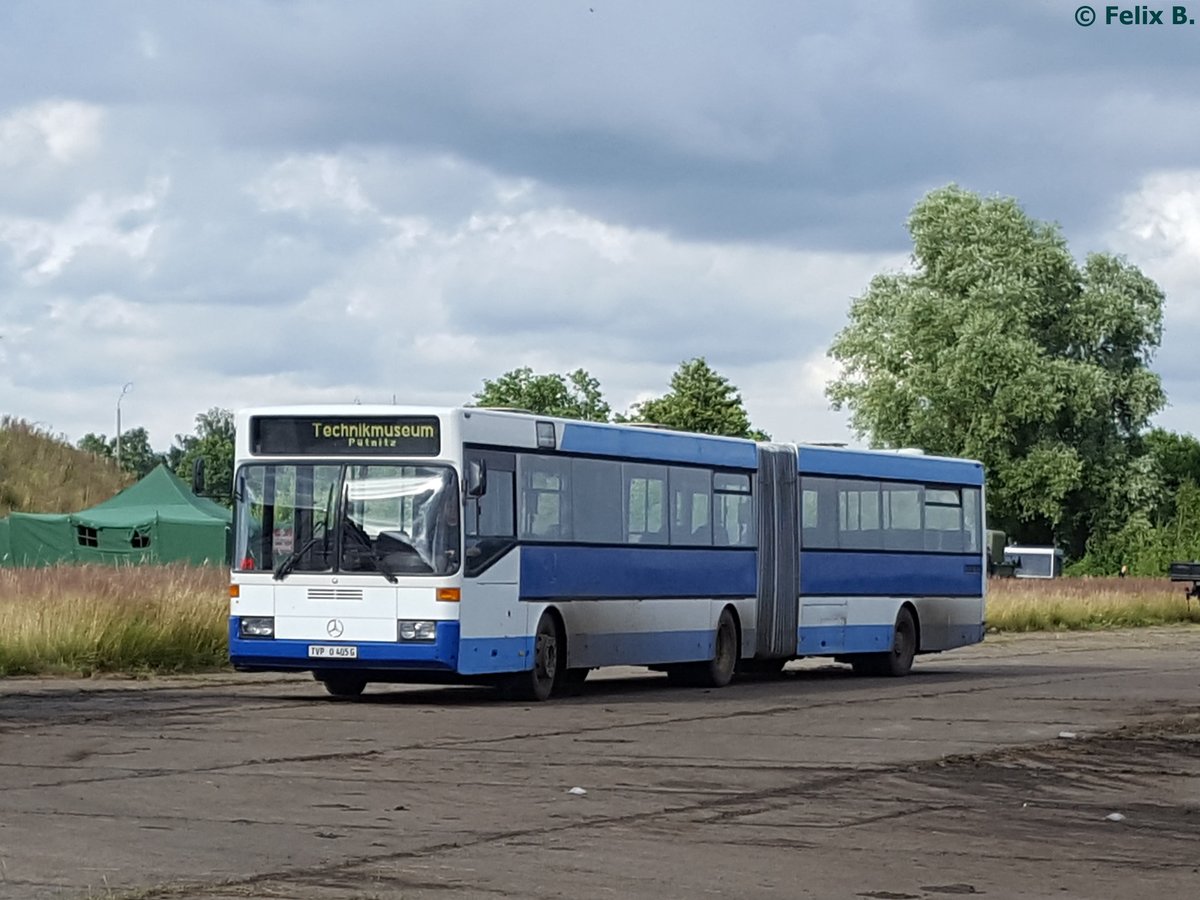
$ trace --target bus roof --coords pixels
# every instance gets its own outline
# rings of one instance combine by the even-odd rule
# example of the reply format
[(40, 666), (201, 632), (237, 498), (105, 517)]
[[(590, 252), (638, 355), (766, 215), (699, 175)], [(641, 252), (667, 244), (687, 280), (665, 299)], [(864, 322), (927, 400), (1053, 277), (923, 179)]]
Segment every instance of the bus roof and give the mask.
[(800, 444), (798, 455), (800, 474), (857, 477), (870, 477), (885, 479), (930, 481), (951, 484), (983, 485), (984, 476), (982, 463), (974, 460), (883, 450), (864, 450)]
[[(749, 439), (708, 435), (626, 423), (598, 423), (533, 414), (526, 411), (481, 407), (448, 407), (378, 404), (314, 404), (247, 408), (236, 412), (239, 429), (254, 416), (402, 417), (407, 416), (435, 416), (471, 424), (462, 434), (468, 442), (488, 443), (488, 427), (477, 427), (487, 422), (509, 423), (509, 427), (497, 431), (511, 436), (514, 420), (554, 422), (558, 450), (590, 455), (700, 464), (753, 470), (757, 465), (757, 443)], [(797, 449), (800, 474), (929, 481), (956, 484), (983, 485), (983, 466), (978, 461), (926, 455), (911, 451), (865, 450), (804, 443), (787, 445)]]

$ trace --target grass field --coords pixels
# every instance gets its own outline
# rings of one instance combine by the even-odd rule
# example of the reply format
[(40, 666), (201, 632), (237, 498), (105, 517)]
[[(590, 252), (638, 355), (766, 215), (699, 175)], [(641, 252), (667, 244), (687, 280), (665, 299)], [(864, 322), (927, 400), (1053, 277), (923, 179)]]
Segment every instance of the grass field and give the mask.
[(42, 569), (0, 569), (0, 675), (195, 672), (227, 666), (228, 572), (222, 569), (181, 566), (150, 567), (65, 566)]
[(1186, 599), (1184, 585), (1161, 578), (1084, 578), (1051, 580), (1009, 579), (990, 579), (986, 615), (988, 627), (1001, 631), (1038, 631), (1130, 627), (1185, 623), (1200, 623), (1200, 601)]
[[(223, 569), (179, 566), (126, 568), (95, 566), (64, 566), (45, 569), (0, 569), (0, 676), (43, 674), (86, 675), (105, 673), (137, 674), (196, 672), (227, 667), (228, 573)], [(1183, 586), (1161, 579), (1076, 578), (1053, 581), (993, 579), (988, 586), (987, 625), (997, 631), (1034, 631), (1106, 628), (1200, 622), (1200, 602), (1185, 600)]]

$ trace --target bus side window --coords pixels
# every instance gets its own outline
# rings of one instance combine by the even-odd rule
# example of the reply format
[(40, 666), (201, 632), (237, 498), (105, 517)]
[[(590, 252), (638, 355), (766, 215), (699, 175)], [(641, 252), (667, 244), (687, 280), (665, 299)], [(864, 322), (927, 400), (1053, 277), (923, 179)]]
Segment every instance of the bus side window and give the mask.
[(481, 497), (468, 499), (467, 535), (471, 537), (515, 537), (514, 494), (514, 472), (499, 470), (490, 470), (488, 474), (488, 484), (486, 493)]
[(743, 473), (713, 472), (713, 544), (720, 546), (756, 546), (756, 534), (750, 476)]
[(670, 544), (683, 546), (707, 546), (712, 544), (711, 487), (712, 478), (709, 470), (680, 467), (670, 467), (669, 472), (669, 483), (671, 518), (670, 525)]
[(839, 545), (838, 523), (839, 511), (837, 479), (805, 476), (801, 480), (801, 546), (807, 549), (837, 549)]
[(624, 463), (621, 468), (624, 486), (623, 495), (625, 510), (625, 540), (630, 543), (643, 543), (664, 544), (668, 542), (668, 518), (666, 514), (666, 502), (668, 471), (666, 467), (649, 465)]
[(976, 488), (966, 488), (962, 490), (963, 510), (964, 551), (977, 552), (981, 549), (980, 536), (982, 529), (981, 517), (980, 490)]
[(624, 538), (622, 522), (622, 493), (621, 464), (615, 461), (573, 458), (571, 467), (573, 523), (574, 541), (592, 543), (620, 543)]
[(518, 467), (521, 485), (519, 514), (520, 518), (519, 535), (521, 539), (542, 540), (571, 540), (573, 535), (570, 507), (571, 487), (571, 458), (524, 454), (519, 457)]
[(486, 490), (482, 496), (465, 498), (464, 508), (465, 558), (465, 575), (472, 577), (482, 572), (514, 546), (516, 530), (515, 460), (511, 454), (481, 452), (487, 468)]

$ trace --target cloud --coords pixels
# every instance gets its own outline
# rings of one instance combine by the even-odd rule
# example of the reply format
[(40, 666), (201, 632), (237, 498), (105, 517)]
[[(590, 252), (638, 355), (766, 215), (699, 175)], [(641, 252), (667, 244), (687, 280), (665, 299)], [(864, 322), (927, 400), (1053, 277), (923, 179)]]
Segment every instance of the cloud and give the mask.
[(926, 190), (947, 183), (1017, 197), (1033, 217), (1060, 222), (1073, 247), (1122, 251), (1168, 290), (1167, 331), (1159, 362), (1177, 411), (1185, 409), (1197, 377), (1189, 336), (1197, 315), (1197, 177), (1193, 166), (1200, 125), (1193, 40), (1168, 29), (1081, 29), (1052, 4), (841, 3), (835, 16), (818, 4), (608, 1), (592, 13), (568, 3), (534, 1), (518, 16), (504, 4), (362, 2), (351, 16), (335, 4), (255, 2), (194, 7), (134, 0), (97, 15), (60, 15), (28, 2), (0, 36), (0, 279), (5, 317), (0, 327), (0, 406), (77, 435), (104, 428), (122, 383), (136, 382), (122, 409), (161, 445), (208, 406), (328, 400), (463, 402), (487, 378), (519, 365), (563, 373), (582, 365), (598, 377), (615, 409), (663, 392), (678, 363), (701, 354), (740, 388), (755, 424), (782, 438), (844, 440), (845, 417), (827, 410), (825, 349), (874, 273), (904, 268), (910, 247), (904, 218)]
[(1121, 204), (1120, 218), (1109, 243), (1118, 247), (1163, 287), (1167, 295), (1167, 317), (1181, 327), (1195, 325), (1200, 318), (1200, 168), (1157, 172), (1146, 175), (1136, 189), (1125, 196)]
[(17, 109), (0, 119), (0, 167), (14, 167), (29, 164), (42, 164), (69, 165), (95, 152), (100, 144), (105, 111), (100, 107), (89, 103), (70, 100), (46, 100), (33, 105)]
[(1115, 201), (1117, 212), (1101, 239), (1106, 249), (1123, 255), (1163, 288), (1165, 296), (1163, 341), (1153, 368), (1162, 375), (1170, 405), (1156, 418), (1157, 424), (1172, 430), (1195, 433), (1200, 404), (1200, 370), (1197, 366), (1194, 333), (1200, 325), (1200, 169), (1190, 168), (1148, 172), (1133, 189)]
[[(901, 257), (790, 250), (774, 246), (688, 241), (661, 232), (620, 226), (560, 205), (535, 182), (518, 183), (437, 158), (350, 151), (340, 154), (289, 154), (206, 196), (217, 222), (245, 221), (210, 245), (192, 240), (199, 223), (178, 220), (177, 198), (212, 182), (212, 173), (190, 159), (165, 183), (124, 198), (87, 198), (59, 223), (0, 223), (16, 253), (26, 286), (21, 303), (29, 328), (14, 336), (18, 387), (26, 398), (73, 387), (93, 410), (107, 407), (96, 372), (117, 386), (133, 380), (139, 391), (127, 414), (134, 417), (139, 403), (192, 396), (228, 383), (250, 403), (325, 398), (462, 403), (485, 379), (522, 364), (553, 372), (587, 367), (600, 378), (614, 406), (624, 409), (642, 394), (663, 392), (677, 363), (702, 354), (724, 373), (748, 378), (744, 393), (750, 407), (794, 372), (785, 364), (799, 354), (817, 353), (838, 325), (840, 307), (880, 268), (901, 265)], [(469, 189), (451, 204), (457, 216), (434, 204), (428, 217), (411, 208), (414, 196), (382, 185), (422, 183), (422, 197), (444, 194), (428, 177), (439, 171), (448, 184), (467, 172)], [(181, 404), (157, 412), (151, 437), (187, 430), (195, 410)], [(123, 256), (131, 270), (120, 277), (79, 261), (86, 249)], [(198, 254), (228, 283), (215, 290), (196, 290), (194, 256)], [(820, 389), (803, 383), (795, 393), (807, 418), (820, 401)], [(87, 295), (79, 292), (88, 273), (115, 284)], [(763, 401), (783, 427), (794, 404)], [(245, 395), (248, 383), (268, 387), (273, 395)], [(199, 403), (234, 405), (232, 396)], [(60, 426), (81, 433), (100, 425)], [(266, 285), (255, 300), (254, 282)]]
[(12, 253), (14, 264), (26, 281), (40, 283), (54, 279), (84, 251), (91, 250), (120, 255), (136, 261), (145, 258), (156, 228), (153, 215), (168, 188), (167, 180), (154, 180), (137, 194), (111, 197), (96, 193), (86, 196), (62, 219), (57, 221), (0, 215), (0, 242), (8, 245)]

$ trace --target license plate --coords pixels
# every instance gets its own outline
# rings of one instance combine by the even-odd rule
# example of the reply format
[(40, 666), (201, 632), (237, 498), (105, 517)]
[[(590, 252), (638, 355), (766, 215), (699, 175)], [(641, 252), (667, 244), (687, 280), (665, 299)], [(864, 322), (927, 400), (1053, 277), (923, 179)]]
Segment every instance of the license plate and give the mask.
[(308, 658), (331, 658), (352, 659), (357, 658), (357, 646), (333, 645), (308, 645)]

